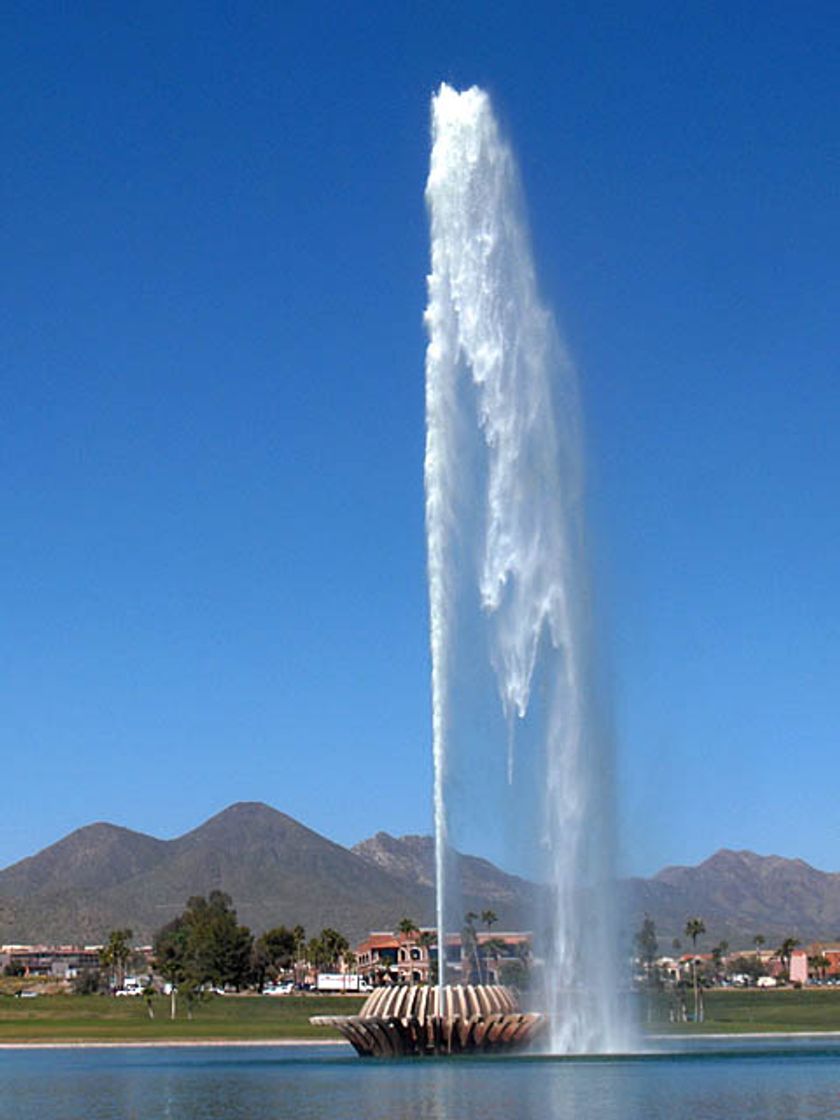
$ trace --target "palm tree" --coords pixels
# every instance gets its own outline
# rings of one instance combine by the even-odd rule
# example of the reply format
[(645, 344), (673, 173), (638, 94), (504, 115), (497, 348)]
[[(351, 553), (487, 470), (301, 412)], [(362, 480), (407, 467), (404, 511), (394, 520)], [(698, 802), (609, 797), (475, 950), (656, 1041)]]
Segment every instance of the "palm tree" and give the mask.
[(712, 954), (715, 972), (715, 981), (719, 980), (724, 972), (724, 960), (730, 944), (725, 940), (721, 940), (719, 944), (712, 949)]
[(781, 961), (787, 982), (790, 980), (790, 967), (793, 950), (800, 944), (799, 940), (793, 937), (787, 937), (776, 951), (775, 956)]
[(686, 936), (691, 938), (693, 947), (692, 960), (692, 974), (694, 998), (694, 1020), (702, 1022), (703, 1016), (699, 998), (697, 978), (697, 964), (696, 951), (697, 939), (707, 931), (702, 918), (696, 916), (688, 919), (685, 926), (684, 932)]
[(131, 929), (119, 929), (110, 931), (107, 943), (100, 952), (100, 959), (103, 966), (111, 970), (112, 982), (113, 987), (120, 988), (124, 982), (126, 965), (131, 954), (130, 941), (133, 934)]
[(391, 980), (391, 971), (392, 963), (388, 957), (384, 955), (384, 950), (379, 949), (375, 963), (375, 971), (380, 984), (384, 984)]
[(412, 935), (420, 932), (419, 928), (412, 918), (407, 917), (403, 917), (398, 924), (397, 933), (408, 940)]
[(305, 928), (298, 924), (293, 928), (292, 933), (295, 945), (295, 958), (293, 968), (295, 984), (301, 984), (301, 971), (300, 967), (302, 962), (303, 953), (305, 946)]
[(316, 969), (320, 969), (324, 963), (323, 959), (324, 951), (320, 938), (314, 936), (309, 938), (306, 944), (304, 955), (307, 965)]
[[(499, 921), (495, 912), (491, 909), (484, 909), (481, 913), (481, 920), (486, 926), (489, 935), (492, 925)], [(485, 955), (488, 950), (488, 944), (486, 941), (483, 947)]]
[[(420, 930), (414, 919), (404, 916), (400, 921), (395, 933), (398, 938), (401, 945), (406, 941), (414, 943), (416, 938), (420, 933)], [(409, 971), (400, 974), (400, 982), (407, 975), (410, 981), (413, 974), (413, 966), (411, 962), (411, 952), (407, 949), (401, 947), (398, 953), (398, 959), (405, 959), (408, 963), (407, 967)]]
[(827, 969), (830, 967), (830, 962), (826, 955), (821, 951), (808, 957), (808, 964), (810, 969), (816, 978), (824, 980)]
[(474, 962), (479, 983), (483, 983), (481, 962), (478, 950), (478, 945), (475, 924), (479, 917), (477, 913), (470, 911), (464, 915), (464, 928), (462, 932), (462, 944), (467, 953), (471, 954)]
[(417, 940), (417, 945), (426, 952), (428, 962), (427, 977), (427, 982), (432, 983), (437, 978), (432, 976), (437, 968), (437, 962), (432, 960), (431, 951), (432, 946), (436, 944), (437, 938), (436, 932), (431, 930), (421, 931)]
[(350, 949), (348, 941), (340, 932), (328, 927), (322, 930), (320, 936), (310, 940), (308, 947), (308, 954), (311, 963), (315, 965), (319, 970), (334, 970), (344, 953)]

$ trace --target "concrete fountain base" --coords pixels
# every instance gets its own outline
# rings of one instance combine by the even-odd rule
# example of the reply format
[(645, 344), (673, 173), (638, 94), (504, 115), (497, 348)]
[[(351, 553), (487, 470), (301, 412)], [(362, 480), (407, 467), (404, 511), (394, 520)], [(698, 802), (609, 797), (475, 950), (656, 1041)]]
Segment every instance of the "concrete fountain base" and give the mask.
[(441, 989), (425, 985), (380, 988), (368, 998), (358, 1014), (353, 1016), (314, 1016), (309, 1020), (314, 1024), (329, 1025), (338, 1029), (362, 1057), (392, 1057), (507, 1052), (530, 1045), (546, 1027), (546, 1019), (542, 1014), (522, 1012), (511, 988), (490, 985), (448, 985)]

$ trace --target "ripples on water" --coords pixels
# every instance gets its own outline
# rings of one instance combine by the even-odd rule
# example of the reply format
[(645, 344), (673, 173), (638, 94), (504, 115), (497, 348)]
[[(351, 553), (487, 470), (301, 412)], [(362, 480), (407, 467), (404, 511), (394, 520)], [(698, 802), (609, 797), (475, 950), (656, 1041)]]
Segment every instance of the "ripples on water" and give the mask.
[(709, 1043), (687, 1052), (618, 1059), (462, 1059), (391, 1062), (362, 1061), (338, 1048), (86, 1049), (0, 1052), (0, 1120), (320, 1120), (546, 1120), (637, 1120), (823, 1120), (840, 1117), (840, 1045), (802, 1042), (760, 1047), (732, 1041), (721, 1048)]

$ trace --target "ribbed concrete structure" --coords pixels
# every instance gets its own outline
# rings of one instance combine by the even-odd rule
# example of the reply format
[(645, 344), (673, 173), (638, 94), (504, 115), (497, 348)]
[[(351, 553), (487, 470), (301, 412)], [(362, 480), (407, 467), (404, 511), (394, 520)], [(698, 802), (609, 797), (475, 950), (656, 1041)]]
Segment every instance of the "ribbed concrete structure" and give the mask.
[(356, 1016), (314, 1016), (311, 1023), (335, 1026), (363, 1057), (431, 1056), (467, 1052), (502, 1052), (525, 1047), (535, 1039), (545, 1026), (545, 1018), (541, 1014), (521, 1012), (515, 994), (508, 987), (484, 985), (446, 985), (441, 992), (437, 987), (421, 985), (382, 988), (372, 993)]

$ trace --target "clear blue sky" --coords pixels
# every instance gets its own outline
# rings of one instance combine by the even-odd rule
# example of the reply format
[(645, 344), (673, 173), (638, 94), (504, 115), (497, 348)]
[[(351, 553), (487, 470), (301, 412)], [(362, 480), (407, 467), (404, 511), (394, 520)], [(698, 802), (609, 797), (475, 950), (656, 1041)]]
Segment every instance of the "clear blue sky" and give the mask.
[(695, 862), (724, 845), (797, 856), (840, 870), (835, 788), (840, 706), (840, 589), (838, 111), (836, 9), (831, 4), (428, 4), (19, 4), (2, 15), (2, 475), (2, 679), (0, 867), (97, 818), (171, 837), (237, 799), (263, 799), (345, 844), (377, 831), (429, 831), (431, 776), (422, 493), (424, 304), (428, 238), (423, 203), (430, 95), (440, 82), (488, 87), (521, 159), (543, 292), (555, 307), (581, 374), (588, 419), (592, 510), (621, 775), (626, 868), (648, 873), (666, 862)]

